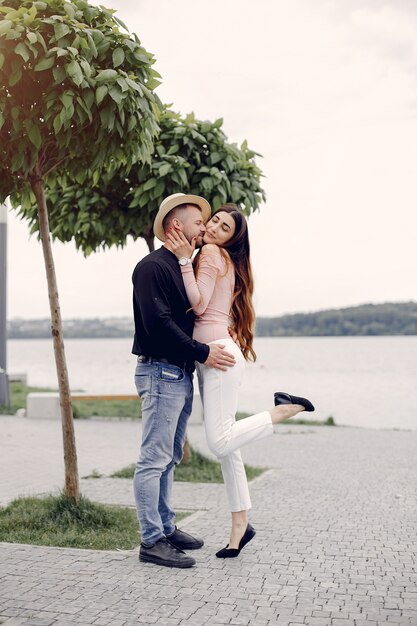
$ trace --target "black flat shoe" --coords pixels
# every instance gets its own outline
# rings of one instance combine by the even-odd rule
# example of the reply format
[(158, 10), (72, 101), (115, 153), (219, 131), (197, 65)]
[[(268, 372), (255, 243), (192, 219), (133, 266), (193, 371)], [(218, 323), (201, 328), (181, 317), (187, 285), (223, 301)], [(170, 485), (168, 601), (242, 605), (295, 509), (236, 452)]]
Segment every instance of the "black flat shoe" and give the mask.
[(310, 412), (315, 411), (315, 408), (311, 402), (307, 399), (300, 397), (293, 396), (287, 393), (283, 392), (276, 392), (274, 395), (274, 400), (275, 406), (285, 404), (298, 404), (304, 407), (306, 411)]
[(228, 548), (227, 546), (216, 553), (216, 557), (221, 558), (233, 558), (237, 557), (245, 545), (256, 535), (256, 530), (249, 524), (248, 524), (244, 534), (241, 539), (239, 543), (239, 548), (237, 549)]

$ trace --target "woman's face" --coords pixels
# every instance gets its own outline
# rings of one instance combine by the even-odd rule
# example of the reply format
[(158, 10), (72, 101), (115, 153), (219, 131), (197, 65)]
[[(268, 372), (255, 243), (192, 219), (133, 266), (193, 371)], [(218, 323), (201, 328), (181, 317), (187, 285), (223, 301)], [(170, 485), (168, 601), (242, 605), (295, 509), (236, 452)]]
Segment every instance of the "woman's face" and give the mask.
[(206, 231), (203, 238), (203, 242), (207, 244), (210, 243), (217, 244), (218, 246), (222, 246), (228, 242), (234, 235), (236, 228), (235, 222), (232, 216), (228, 213), (223, 211), (219, 211), (206, 223)]

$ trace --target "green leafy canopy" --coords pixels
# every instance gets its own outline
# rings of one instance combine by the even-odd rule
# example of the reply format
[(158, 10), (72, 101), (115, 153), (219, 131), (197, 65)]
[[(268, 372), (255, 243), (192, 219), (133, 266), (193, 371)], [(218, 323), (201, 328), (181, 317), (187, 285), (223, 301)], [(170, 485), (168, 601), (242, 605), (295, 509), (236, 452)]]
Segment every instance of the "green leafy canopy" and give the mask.
[(159, 84), (157, 72), (151, 68), (155, 59), (142, 46), (136, 35), (129, 35), (125, 26), (111, 10), (90, 5), (84, 0), (45, 0), (41, 1), (19, 0), (0, 0), (0, 201), (20, 189), (18, 200), (29, 199), (28, 187), (21, 184), (31, 179), (35, 170), (52, 186), (62, 163), (71, 180), (82, 184), (91, 175), (93, 184), (97, 184), (103, 167), (107, 170), (150, 159), (154, 138), (158, 130), (159, 100), (152, 90)]
[[(67, 179), (64, 187), (56, 179), (47, 189), (48, 210), (51, 230), (54, 237), (64, 242), (74, 239), (76, 244), (86, 255), (101, 247), (124, 246), (129, 235), (134, 238), (145, 237), (150, 245), (153, 237), (152, 226), (158, 208), (163, 198), (178, 191), (203, 195), (216, 210), (222, 203), (233, 202), (240, 206), (247, 215), (258, 209), (265, 196), (261, 183), (262, 174), (255, 161), (256, 153), (248, 148), (246, 140), (240, 147), (228, 141), (222, 128), (223, 120), (200, 121), (192, 114), (183, 117), (166, 107), (159, 121), (161, 131), (155, 142), (154, 150), (150, 162), (136, 164), (130, 169), (124, 168), (104, 173), (96, 185), (84, 187)], [(23, 202), (21, 212), (31, 223), (33, 232), (37, 232), (36, 208), (32, 202)]]

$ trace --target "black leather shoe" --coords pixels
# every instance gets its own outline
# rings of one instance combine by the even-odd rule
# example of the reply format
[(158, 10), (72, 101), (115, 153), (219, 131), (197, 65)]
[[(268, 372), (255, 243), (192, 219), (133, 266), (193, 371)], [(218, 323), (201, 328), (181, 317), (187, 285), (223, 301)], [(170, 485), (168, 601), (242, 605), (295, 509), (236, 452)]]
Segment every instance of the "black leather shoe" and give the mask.
[(191, 557), (187, 555), (181, 550), (176, 548), (168, 542), (165, 538), (161, 538), (152, 546), (148, 547), (141, 544), (139, 552), (139, 561), (151, 563), (158, 565), (167, 567), (188, 568), (195, 565), (195, 560)]
[(306, 411), (310, 412), (315, 411), (315, 408), (311, 402), (307, 399), (300, 397), (293, 396), (287, 393), (281, 392), (276, 392), (274, 395), (274, 400), (275, 406), (285, 404), (298, 404), (303, 406)]
[(249, 524), (248, 524), (244, 534), (239, 543), (238, 549), (234, 549), (226, 547), (216, 553), (216, 557), (221, 558), (233, 558), (237, 557), (243, 548), (256, 534), (255, 529)]
[(181, 550), (188, 550), (199, 549), (204, 545), (204, 541), (202, 539), (194, 537), (187, 533), (175, 527), (175, 531), (170, 535), (166, 537), (167, 541), (172, 545), (177, 548)]

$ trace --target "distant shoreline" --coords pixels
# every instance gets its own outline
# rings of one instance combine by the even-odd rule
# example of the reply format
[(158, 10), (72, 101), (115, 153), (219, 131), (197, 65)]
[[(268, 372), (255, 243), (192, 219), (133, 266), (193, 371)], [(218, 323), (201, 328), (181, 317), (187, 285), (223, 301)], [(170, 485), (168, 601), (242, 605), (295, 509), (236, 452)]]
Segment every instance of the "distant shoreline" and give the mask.
[[(291, 314), (275, 317), (257, 317), (255, 337), (324, 337), (347, 336), (417, 336), (417, 302), (398, 303), (366, 304), (354, 307), (327, 310), (310, 313)], [(134, 328), (132, 318), (128, 317), (112, 318), (88, 318), (63, 320), (63, 330), (65, 339), (86, 339), (133, 338)], [(51, 336), (49, 318), (34, 320), (13, 319), (7, 323), (7, 339), (45, 339)]]

